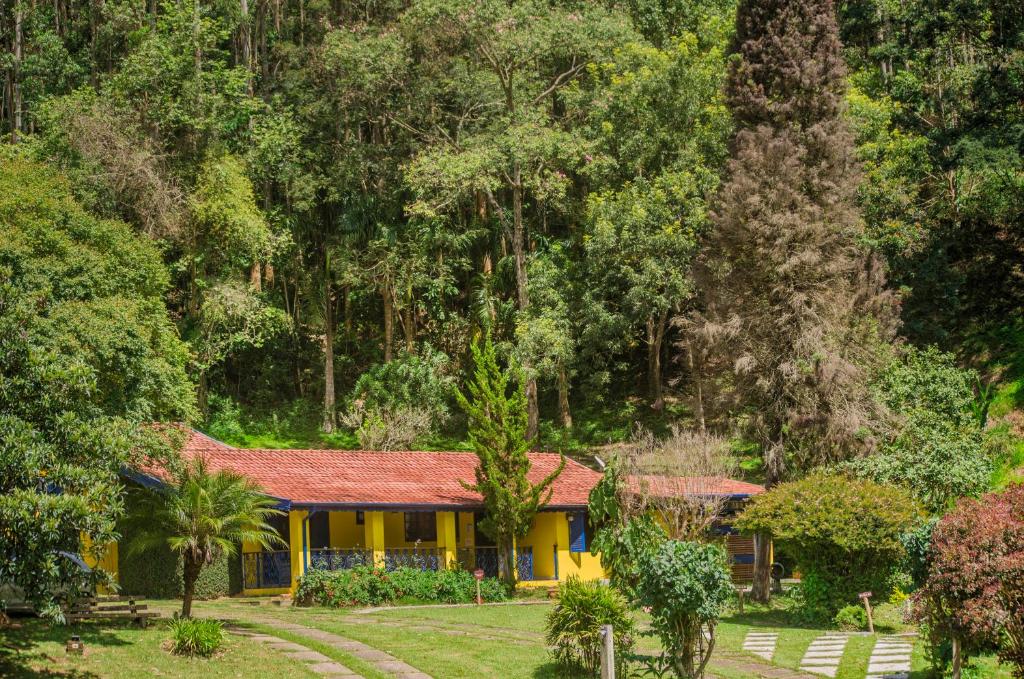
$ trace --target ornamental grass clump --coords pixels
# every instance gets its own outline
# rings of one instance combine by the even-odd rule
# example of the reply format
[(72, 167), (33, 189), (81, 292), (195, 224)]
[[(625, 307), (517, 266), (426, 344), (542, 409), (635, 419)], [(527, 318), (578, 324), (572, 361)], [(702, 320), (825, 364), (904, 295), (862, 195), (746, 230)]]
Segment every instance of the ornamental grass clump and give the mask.
[(580, 670), (595, 676), (600, 668), (600, 657), (602, 642), (600, 633), (602, 625), (612, 625), (614, 630), (614, 642), (616, 658), (620, 667), (633, 648), (636, 635), (636, 628), (625, 597), (613, 588), (595, 581), (584, 581), (573, 576), (559, 586), (559, 601), (548, 615), (546, 621), (546, 642), (551, 648), (556, 662), (569, 669)]
[(210, 657), (220, 648), (224, 639), (223, 625), (220, 621), (208, 619), (182, 618), (175, 618), (168, 623), (172, 636), (172, 652), (178, 655)]

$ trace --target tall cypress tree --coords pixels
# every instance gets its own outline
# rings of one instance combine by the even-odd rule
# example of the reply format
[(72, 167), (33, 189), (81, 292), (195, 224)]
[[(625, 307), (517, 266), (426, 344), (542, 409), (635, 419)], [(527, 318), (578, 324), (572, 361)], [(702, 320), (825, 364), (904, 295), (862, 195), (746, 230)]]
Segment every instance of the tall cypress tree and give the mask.
[(536, 484), (527, 479), (532, 464), (527, 453), (533, 441), (527, 435), (528, 425), (527, 402), (522, 371), (515, 363), (504, 371), (499, 367), (494, 345), (488, 335), (471, 346), (475, 367), (473, 379), (466, 385), (468, 395), (456, 390), (456, 399), (466, 414), (469, 438), (479, 460), (475, 475), (475, 484), (462, 483), (465, 487), (482, 495), (486, 514), (480, 525), (481, 529), (494, 540), (497, 548), (501, 573), (510, 589), (515, 586), (516, 576), (514, 557), (515, 540), (526, 537), (533, 518), (550, 500), (553, 483), (565, 467), (564, 457), (556, 468)]
[[(768, 486), (803, 468), (869, 451), (883, 416), (867, 385), (882, 342), (890, 338), (895, 327), (893, 298), (884, 289), (883, 269), (863, 246), (863, 225), (855, 202), (859, 176), (852, 136), (843, 117), (846, 75), (832, 0), (741, 0), (726, 95), (736, 125), (727, 177), (720, 190), (704, 257), (698, 268), (706, 305), (698, 337), (705, 339), (711, 382), (719, 387), (719, 408), (740, 417), (750, 438), (760, 444)], [(767, 598), (768, 548), (766, 540), (761, 540), (754, 596)]]

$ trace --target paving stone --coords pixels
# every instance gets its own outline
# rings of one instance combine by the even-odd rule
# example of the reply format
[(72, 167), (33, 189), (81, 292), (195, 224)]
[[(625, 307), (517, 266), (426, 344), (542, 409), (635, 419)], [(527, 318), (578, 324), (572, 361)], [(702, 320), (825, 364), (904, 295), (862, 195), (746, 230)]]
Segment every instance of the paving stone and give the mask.
[(909, 671), (910, 668), (909, 663), (877, 663), (869, 662), (868, 672), (873, 674), (878, 673), (894, 672)]
[(307, 649), (307, 650), (291, 652), (285, 654), (289, 657), (298, 660), (309, 662), (326, 662), (331, 661), (329, 657), (319, 652)]
[(268, 641), (267, 646), (279, 651), (292, 651), (299, 652), (308, 650), (308, 648), (300, 644), (284, 640), (278, 639), (277, 641), (269, 642)]
[(371, 662), (379, 662), (395, 659), (390, 654), (374, 649), (359, 649), (351, 651), (351, 654), (359, 659)]
[(801, 669), (810, 672), (830, 677), (835, 677), (837, 673), (837, 667), (809, 667), (801, 666)]
[(314, 664), (308, 666), (310, 670), (318, 674), (332, 676), (343, 676), (352, 679), (358, 676), (351, 670), (345, 666), (333, 661), (327, 661)]
[(395, 659), (391, 660), (374, 662), (373, 664), (376, 669), (393, 674), (399, 674), (403, 675), (417, 673), (417, 669), (400, 660)]

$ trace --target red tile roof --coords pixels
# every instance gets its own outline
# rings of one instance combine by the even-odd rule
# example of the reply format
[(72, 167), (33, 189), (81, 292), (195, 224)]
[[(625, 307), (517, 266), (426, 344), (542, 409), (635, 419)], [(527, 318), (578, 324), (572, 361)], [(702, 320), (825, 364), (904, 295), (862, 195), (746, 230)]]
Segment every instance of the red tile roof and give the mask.
[[(252, 479), (269, 495), (289, 501), (295, 505), (331, 505), (356, 508), (386, 507), (395, 508), (457, 507), (471, 509), (482, 507), (482, 496), (463, 487), (460, 481), (472, 482), (477, 464), (476, 455), (464, 452), (394, 452), (311, 449), (287, 450), (233, 448), (197, 431), (192, 430), (182, 451), (184, 458), (204, 457), (212, 469), (229, 469)], [(566, 467), (553, 484), (549, 508), (586, 508), (591, 490), (602, 474), (566, 458)], [(538, 482), (557, 467), (561, 456), (551, 453), (528, 453), (532, 466), (528, 479)], [(722, 479), (723, 487), (736, 494), (750, 494), (764, 490), (760, 486)], [(148, 474), (161, 477), (160, 469), (147, 469)]]

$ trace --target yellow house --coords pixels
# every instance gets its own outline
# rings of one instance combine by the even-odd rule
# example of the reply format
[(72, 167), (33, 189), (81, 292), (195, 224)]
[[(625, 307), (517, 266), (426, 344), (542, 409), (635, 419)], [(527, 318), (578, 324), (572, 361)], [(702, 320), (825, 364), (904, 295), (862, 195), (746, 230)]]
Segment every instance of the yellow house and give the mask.
[[(259, 450), (234, 448), (192, 430), (181, 454), (186, 458), (204, 457), (211, 469), (229, 469), (253, 479), (286, 512), (275, 525), (288, 547), (271, 551), (244, 544), (241, 558), (243, 595), (294, 593), (298, 579), (311, 568), (338, 570), (363, 563), (388, 568), (407, 565), (430, 569), (457, 567), (482, 570), (491, 577), (498, 574), (497, 549), (478, 528), (483, 514), (482, 497), (466, 488), (463, 482), (473, 482), (477, 456), (461, 452), (394, 452), (322, 450)], [(598, 557), (590, 553), (587, 507), (589, 494), (602, 474), (568, 459), (564, 470), (554, 482), (550, 500), (534, 520), (528, 534), (515, 545), (516, 578), (523, 586), (549, 586), (574, 575), (590, 580), (606, 577)], [(559, 465), (559, 454), (530, 453), (530, 479), (536, 483)], [(762, 489), (758, 485), (729, 486), (738, 500)], [(160, 483), (160, 472), (131, 475), (137, 483)]]

